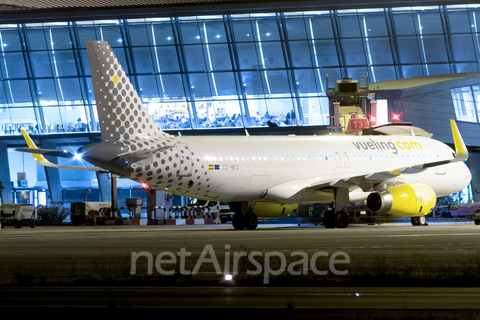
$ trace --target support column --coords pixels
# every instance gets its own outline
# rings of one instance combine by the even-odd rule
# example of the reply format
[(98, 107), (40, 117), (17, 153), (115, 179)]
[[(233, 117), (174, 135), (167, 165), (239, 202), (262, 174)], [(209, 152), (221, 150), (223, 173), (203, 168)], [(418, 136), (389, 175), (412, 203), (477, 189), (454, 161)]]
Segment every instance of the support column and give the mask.
[(110, 179), (111, 183), (111, 206), (112, 212), (114, 212), (115, 213), (118, 207), (118, 203), (117, 184), (117, 178), (116, 178), (112, 176)]
[(4, 186), (4, 190), (2, 192), (2, 203), (13, 203), (12, 192), (12, 187), (10, 175), (10, 171), (8, 158), (8, 154), (7, 145), (3, 143), (0, 143), (0, 159), (3, 159), (0, 162), (0, 180)]
[(96, 172), (96, 176), (98, 183), (100, 198), (102, 202), (108, 202), (112, 201), (111, 194), (111, 182), (109, 178), (107, 173), (102, 173)]
[[(60, 176), (59, 169), (50, 167), (44, 167), (46, 175), (46, 177), (49, 193), (49, 201), (52, 202), (62, 201), (62, 194)], [(56, 149), (56, 143), (51, 140), (41, 140), (40, 143), (43, 149)], [(55, 164), (59, 164), (57, 158), (55, 157), (46, 156), (47, 160)]]
[(471, 153), (469, 154), (469, 158), (467, 161), (467, 165), (471, 172), (472, 177), (471, 184), (471, 188), (473, 196), (473, 201), (476, 202), (480, 202), (480, 155)]

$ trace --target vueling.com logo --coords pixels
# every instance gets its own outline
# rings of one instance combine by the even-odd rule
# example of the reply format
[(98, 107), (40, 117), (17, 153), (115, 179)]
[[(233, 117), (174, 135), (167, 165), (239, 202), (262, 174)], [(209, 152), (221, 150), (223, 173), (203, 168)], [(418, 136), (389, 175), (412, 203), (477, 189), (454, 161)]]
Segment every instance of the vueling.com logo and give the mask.
[(415, 141), (411, 142), (405, 142), (399, 141), (395, 143), (391, 141), (387, 142), (376, 142), (370, 139), (370, 141), (364, 142), (352, 142), (355, 147), (359, 150), (361, 149), (368, 150), (392, 150), (392, 154), (398, 154), (398, 150), (397, 147), (403, 150), (423, 150), (423, 149), (420, 143)]

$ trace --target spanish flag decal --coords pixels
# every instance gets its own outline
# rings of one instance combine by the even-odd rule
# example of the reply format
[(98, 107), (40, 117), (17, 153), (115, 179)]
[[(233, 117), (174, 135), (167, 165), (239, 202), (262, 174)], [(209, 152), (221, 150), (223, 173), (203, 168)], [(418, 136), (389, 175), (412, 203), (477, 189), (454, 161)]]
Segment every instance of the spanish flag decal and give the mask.
[(209, 165), (208, 168), (210, 170), (214, 170), (214, 165)]

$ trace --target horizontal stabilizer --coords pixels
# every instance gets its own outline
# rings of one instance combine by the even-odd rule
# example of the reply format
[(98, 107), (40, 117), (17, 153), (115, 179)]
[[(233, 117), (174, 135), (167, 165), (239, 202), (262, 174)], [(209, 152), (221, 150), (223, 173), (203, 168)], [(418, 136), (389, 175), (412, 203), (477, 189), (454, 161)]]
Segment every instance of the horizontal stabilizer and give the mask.
[(66, 150), (61, 150), (45, 149), (41, 149), (21, 148), (17, 148), (16, 151), (31, 153), (40, 154), (44, 155), (60, 157), (69, 158), (74, 158), (75, 156), (74, 154)]
[(42, 149), (38, 149), (33, 141), (24, 129), (21, 129), (23, 136), (26, 141), (29, 148), (18, 148), (17, 151), (33, 153), (32, 154), (35, 160), (35, 161), (44, 166), (48, 167), (52, 167), (62, 169), (69, 169), (87, 171), (92, 171), (105, 172), (108, 170), (98, 167), (77, 166), (69, 165), (61, 165), (55, 164), (47, 160), (43, 155), (52, 155), (61, 156), (65, 157), (65, 154), (71, 154), (71, 156), (66, 156), (73, 159), (74, 155), (68, 151), (64, 152), (60, 150)]

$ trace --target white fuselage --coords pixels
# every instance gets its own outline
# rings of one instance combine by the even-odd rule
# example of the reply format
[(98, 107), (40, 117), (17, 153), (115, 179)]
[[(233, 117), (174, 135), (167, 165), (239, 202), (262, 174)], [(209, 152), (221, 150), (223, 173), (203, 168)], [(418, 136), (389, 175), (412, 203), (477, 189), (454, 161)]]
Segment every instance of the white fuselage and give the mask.
[[(169, 137), (171, 148), (153, 153), (150, 157), (132, 165), (135, 170), (129, 178), (176, 194), (203, 199), (217, 199), (223, 201), (270, 201), (286, 203), (300, 203), (329, 202), (333, 201), (333, 192), (329, 186), (358, 179), (368, 184), (361, 188), (352, 183), (348, 184), (351, 201), (365, 199), (371, 191), (385, 190), (395, 185), (421, 183), (431, 186), (439, 197), (457, 192), (467, 186), (471, 178), (470, 172), (463, 162), (459, 162), (433, 167), (416, 174), (402, 174), (379, 181), (370, 175), (437, 161), (450, 160), (454, 157), (452, 148), (438, 141), (424, 137), (406, 136), (287, 136), (283, 137), (275, 136), (223, 136), (219, 137)], [(152, 148), (165, 140), (165, 138), (151, 138), (147, 140)], [(138, 139), (128, 144), (139, 144)]]

